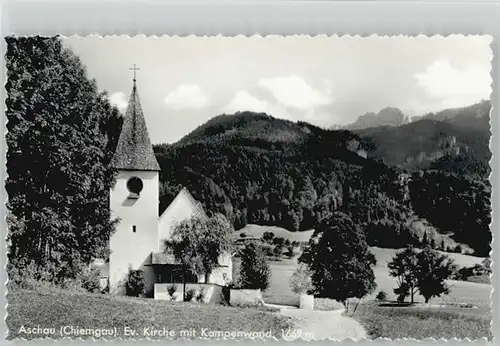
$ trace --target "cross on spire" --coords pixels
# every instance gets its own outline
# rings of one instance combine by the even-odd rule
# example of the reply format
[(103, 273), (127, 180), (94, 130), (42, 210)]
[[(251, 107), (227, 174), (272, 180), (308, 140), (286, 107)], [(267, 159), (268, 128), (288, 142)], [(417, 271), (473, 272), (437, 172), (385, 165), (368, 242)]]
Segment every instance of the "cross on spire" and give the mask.
[(133, 82), (136, 82), (136, 71), (139, 71), (140, 69), (141, 68), (137, 68), (135, 63), (133, 67), (134, 68), (129, 68), (129, 70), (133, 70), (134, 75), (133, 73), (134, 79), (133, 77)]

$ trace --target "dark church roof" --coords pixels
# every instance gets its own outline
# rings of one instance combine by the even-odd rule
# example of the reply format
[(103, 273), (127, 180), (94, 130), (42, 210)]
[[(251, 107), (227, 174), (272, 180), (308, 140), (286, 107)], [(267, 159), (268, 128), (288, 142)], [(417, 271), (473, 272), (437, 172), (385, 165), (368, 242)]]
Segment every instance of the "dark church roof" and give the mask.
[(131, 94), (119, 139), (115, 153), (111, 163), (114, 168), (124, 170), (136, 170), (159, 171), (160, 168), (153, 151), (139, 99), (136, 84), (134, 79), (133, 89)]

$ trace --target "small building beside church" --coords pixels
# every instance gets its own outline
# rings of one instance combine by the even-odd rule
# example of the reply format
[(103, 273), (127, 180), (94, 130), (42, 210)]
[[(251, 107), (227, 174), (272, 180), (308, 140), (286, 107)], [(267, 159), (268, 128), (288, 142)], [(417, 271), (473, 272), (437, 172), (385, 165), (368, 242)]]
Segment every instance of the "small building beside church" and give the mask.
[[(187, 189), (183, 188), (159, 217), (159, 175), (160, 167), (154, 154), (140, 103), (135, 77), (132, 90), (115, 153), (111, 163), (118, 172), (115, 185), (110, 194), (110, 204), (111, 216), (120, 220), (109, 242), (110, 252), (107, 278), (110, 294), (125, 294), (125, 284), (130, 269), (143, 271), (145, 278), (145, 293), (149, 296), (153, 295), (155, 283), (183, 283), (183, 272), (173, 255), (164, 252), (164, 243), (171, 235), (175, 224), (196, 215), (207, 217), (200, 203), (193, 198)], [(209, 275), (209, 283), (223, 285), (232, 279), (232, 256), (228, 254), (220, 257), (219, 266)], [(205, 276), (191, 274), (186, 277), (187, 282), (197, 283), (204, 282)]]

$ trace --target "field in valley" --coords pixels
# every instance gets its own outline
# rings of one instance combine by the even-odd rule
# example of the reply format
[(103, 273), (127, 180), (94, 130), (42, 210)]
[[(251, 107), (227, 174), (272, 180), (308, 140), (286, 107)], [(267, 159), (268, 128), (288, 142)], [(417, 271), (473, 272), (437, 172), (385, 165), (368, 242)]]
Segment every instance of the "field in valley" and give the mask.
[[(297, 265), (297, 257), (290, 259), (284, 259), (281, 261), (269, 261), (272, 274), (270, 287), (263, 293), (265, 301), (273, 304), (298, 305), (298, 297), (290, 291), (289, 280)], [(434, 304), (469, 303), (481, 307), (487, 307), (490, 303), (491, 284), (457, 281), (450, 280), (449, 283), (451, 290), (450, 294), (437, 298), (433, 298), (430, 302)], [(393, 292), (397, 281), (389, 275), (387, 264), (398, 250), (372, 247), (370, 249), (377, 259), (377, 264), (374, 270), (376, 278), (377, 288), (373, 293), (364, 298), (364, 300), (373, 300), (378, 292), (382, 290), (386, 292), (388, 296), (388, 301), (397, 299)], [(472, 266), (477, 263), (481, 263), (483, 258), (451, 253), (447, 253), (455, 262), (458, 266)], [(233, 275), (237, 273), (239, 265), (239, 259), (235, 259), (233, 269)], [(415, 300), (418, 302), (423, 302), (423, 297), (416, 295)]]
[(287, 229), (275, 226), (264, 226), (249, 224), (247, 226), (235, 232), (235, 237), (240, 239), (240, 234), (244, 233), (248, 237), (262, 237), (265, 231), (274, 233), (275, 237), (282, 237), (285, 239), (289, 239), (290, 241), (307, 242), (313, 234), (314, 230), (303, 231), (299, 232), (292, 232), (287, 230)]
[[(449, 280), (451, 290), (450, 294), (437, 298), (433, 298), (431, 301), (432, 304), (448, 303), (471, 303), (478, 306), (489, 306), (492, 286), (489, 284)], [(381, 290), (386, 292), (389, 300), (396, 300), (393, 290), (395, 286), (395, 279), (390, 276), (388, 271), (387, 264), (398, 250), (392, 249), (385, 249), (371, 246), (370, 250), (376, 256), (377, 264), (374, 270), (376, 277), (377, 287), (376, 291), (367, 297), (367, 299), (374, 299), (375, 295)], [(456, 265), (469, 267), (482, 262), (484, 258), (477, 257), (452, 253), (445, 253), (454, 260)], [(415, 300), (423, 302), (423, 297), (416, 295)]]
[[(396, 282), (388, 273), (387, 264), (397, 250), (372, 247), (371, 250), (377, 258), (377, 264), (374, 269), (378, 288), (371, 294), (365, 297), (354, 313), (348, 311), (348, 316), (357, 320), (363, 325), (371, 339), (380, 338), (388, 338), (392, 339), (407, 338), (422, 339), (432, 337), (436, 339), (443, 338), (450, 339), (454, 337), (476, 339), (484, 337), (492, 338), (490, 327), (491, 318), (490, 303), (491, 284), (456, 281), (448, 281), (451, 288), (451, 294), (430, 300), (433, 307), (409, 307), (405, 308), (383, 307), (374, 302), (375, 295), (382, 289), (388, 294), (388, 300), (396, 300), (393, 292)], [(270, 262), (272, 274), (270, 287), (263, 294), (264, 300), (268, 303), (298, 306), (299, 298), (290, 291), (289, 280), (297, 265), (297, 258)], [(459, 266), (472, 266), (477, 263), (481, 263), (482, 258), (451, 253), (447, 255), (453, 258)], [(315, 309), (322, 310), (326, 299), (315, 299)], [(457, 306), (443, 305), (439, 304), (461, 304), (473, 304), (475, 308), (461, 308)], [(339, 303), (327, 305), (326, 309), (342, 307)], [(414, 298), (418, 302), (423, 302), (423, 298), (418, 295)], [(239, 262), (238, 258), (234, 264), (237, 269)]]

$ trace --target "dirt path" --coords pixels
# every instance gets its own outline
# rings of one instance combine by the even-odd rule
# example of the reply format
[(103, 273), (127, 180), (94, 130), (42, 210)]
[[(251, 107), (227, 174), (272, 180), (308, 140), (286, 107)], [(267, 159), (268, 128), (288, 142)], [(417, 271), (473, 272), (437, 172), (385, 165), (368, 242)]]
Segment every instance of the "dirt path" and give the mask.
[[(342, 315), (343, 310), (323, 311), (296, 309), (281, 309), (282, 315), (293, 317), (297, 322), (297, 331), (290, 331), (288, 338), (292, 340), (298, 337), (308, 340), (318, 340), (329, 339), (339, 341), (350, 338), (356, 340), (367, 338), (366, 330), (354, 319)], [(284, 337), (287, 338), (286, 334)]]

